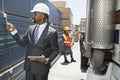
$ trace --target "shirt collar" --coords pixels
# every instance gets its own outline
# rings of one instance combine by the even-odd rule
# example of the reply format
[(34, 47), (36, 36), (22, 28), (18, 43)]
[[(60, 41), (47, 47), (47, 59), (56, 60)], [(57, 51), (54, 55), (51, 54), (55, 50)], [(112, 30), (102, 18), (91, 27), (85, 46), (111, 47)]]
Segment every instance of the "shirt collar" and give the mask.
[(48, 24), (46, 22), (42, 24), (36, 24), (34, 25), (41, 26), (46, 26)]
[(38, 25), (41, 27), (46, 27), (47, 23), (45, 21), (45, 23)]

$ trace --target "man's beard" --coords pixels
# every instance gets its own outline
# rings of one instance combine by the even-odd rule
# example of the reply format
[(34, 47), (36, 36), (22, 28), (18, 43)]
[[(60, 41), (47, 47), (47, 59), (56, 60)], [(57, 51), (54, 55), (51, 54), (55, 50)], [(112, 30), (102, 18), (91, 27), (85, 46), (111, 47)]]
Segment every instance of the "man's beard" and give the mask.
[(39, 21), (35, 21), (34, 19), (34, 23), (37, 24), (38, 22)]

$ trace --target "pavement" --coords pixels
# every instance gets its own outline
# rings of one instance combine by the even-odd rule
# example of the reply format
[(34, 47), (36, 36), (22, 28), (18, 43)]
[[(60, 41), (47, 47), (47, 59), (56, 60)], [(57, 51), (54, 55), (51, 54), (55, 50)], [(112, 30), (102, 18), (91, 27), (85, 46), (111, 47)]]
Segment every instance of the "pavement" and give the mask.
[[(79, 42), (75, 42), (72, 48), (73, 54), (73, 56), (76, 61), (77, 62), (73, 62), (68, 64), (63, 65), (62, 62), (63, 64), (64, 58), (62, 54), (60, 57), (50, 70), (49, 77), (48, 75), (48, 80), (86, 80), (86, 76), (87, 74), (86, 73), (82, 73), (80, 69), (80, 54), (81, 56), (80, 51)], [(70, 55), (67, 55), (68, 61), (72, 60), (70, 59)]]

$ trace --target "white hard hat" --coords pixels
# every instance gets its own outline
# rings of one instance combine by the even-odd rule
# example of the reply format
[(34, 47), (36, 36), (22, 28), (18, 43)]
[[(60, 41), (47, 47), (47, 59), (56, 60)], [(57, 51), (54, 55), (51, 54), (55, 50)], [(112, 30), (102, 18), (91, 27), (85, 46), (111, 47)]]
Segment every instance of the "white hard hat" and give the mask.
[(34, 11), (41, 12), (45, 13), (49, 15), (50, 15), (49, 8), (46, 4), (42, 3), (37, 3), (33, 8), (31, 11), (32, 12), (36, 12)]

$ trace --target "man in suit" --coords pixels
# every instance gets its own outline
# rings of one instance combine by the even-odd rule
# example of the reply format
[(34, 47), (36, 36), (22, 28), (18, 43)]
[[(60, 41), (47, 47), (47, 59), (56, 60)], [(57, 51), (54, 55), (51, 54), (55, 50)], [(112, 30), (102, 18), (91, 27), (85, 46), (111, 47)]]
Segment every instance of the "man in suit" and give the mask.
[(46, 4), (42, 3), (39, 3), (35, 5), (31, 11), (33, 14), (33, 19), (35, 24), (30, 26), (27, 30), (24, 36), (20, 36), (15, 28), (13, 24), (9, 23), (6, 24), (7, 30), (10, 31), (14, 39), (20, 46), (24, 46), (27, 45), (27, 50), (25, 58), (25, 63), (24, 68), (26, 72), (26, 80), (48, 80), (48, 75), (50, 67), (50, 64), (52, 60), (56, 57), (59, 52), (58, 42), (57, 31), (51, 27), (50, 26), (48, 23), (48, 19), (50, 14), (49, 13), (49, 8)]

